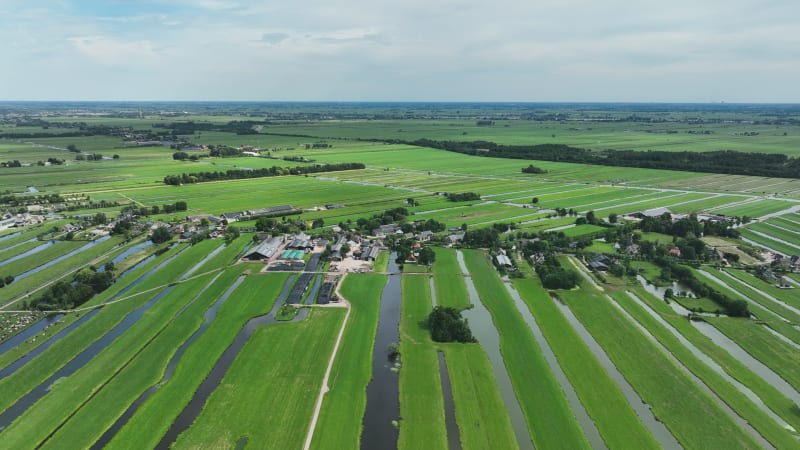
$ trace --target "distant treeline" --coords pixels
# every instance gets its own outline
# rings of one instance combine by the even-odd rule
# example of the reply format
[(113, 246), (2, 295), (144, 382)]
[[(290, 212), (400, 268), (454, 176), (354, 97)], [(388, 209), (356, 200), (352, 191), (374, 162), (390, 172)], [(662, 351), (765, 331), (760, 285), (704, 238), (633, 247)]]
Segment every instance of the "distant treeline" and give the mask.
[(254, 127), (258, 125), (266, 125), (271, 122), (261, 121), (243, 120), (245, 121), (233, 121), (226, 123), (197, 122), (191, 121), (184, 122), (158, 123), (152, 124), (153, 128), (164, 128), (172, 130), (173, 134), (184, 135), (191, 135), (199, 131), (214, 131), (234, 133), (238, 135), (244, 135), (259, 134)]
[(222, 172), (210, 172), (184, 173), (180, 175), (169, 175), (164, 177), (164, 183), (170, 185), (176, 185), (198, 183), (213, 181), (269, 177), (287, 175), (298, 175), (327, 172), (364, 169), (365, 165), (362, 163), (340, 163), (332, 164), (290, 167), (280, 167), (274, 166), (270, 168), (252, 169), (233, 169)]
[(613, 150), (609, 149), (596, 151), (560, 144), (522, 145), (503, 145), (486, 141), (461, 142), (457, 141), (439, 141), (428, 139), (420, 139), (403, 144), (434, 148), (472, 155), (505, 158), (589, 164), (612, 166), (660, 169), (743, 175), (790, 178), (800, 178), (800, 158), (790, 158), (784, 154), (750, 153), (731, 151), (693, 152), (685, 151), (679, 152), (659, 151)]

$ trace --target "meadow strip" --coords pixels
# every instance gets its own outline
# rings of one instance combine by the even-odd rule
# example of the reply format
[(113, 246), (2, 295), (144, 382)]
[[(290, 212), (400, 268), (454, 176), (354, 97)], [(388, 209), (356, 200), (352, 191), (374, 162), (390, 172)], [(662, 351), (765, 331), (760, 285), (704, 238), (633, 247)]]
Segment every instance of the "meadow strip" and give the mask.
[(795, 438), (764, 412), (749, 400), (729, 382), (702, 361), (677, 339), (673, 334), (646, 312), (624, 291), (617, 291), (611, 294), (612, 299), (626, 310), (636, 321), (644, 327), (688, 369), (701, 380), (741, 417), (757, 430), (759, 434), (778, 448), (786, 448), (795, 442)]
[[(589, 444), (568, 404), (565, 396), (549, 368), (530, 330), (508, 294), (495, 270), (487, 261), (486, 256), (483, 252), (474, 250), (464, 250), (464, 258), (482, 302), (490, 312), (494, 323), (499, 333), (501, 352), (519, 402), (524, 414), (535, 446), (539, 448), (549, 448), (553, 446), (565, 446), (569, 448), (588, 448)], [(536, 377), (529, 376), (535, 373)]]
[(443, 395), (450, 395), (449, 391), (443, 394), (440, 375), (437, 351), (425, 325), (428, 315), (432, 309), (428, 278), (423, 276), (402, 276), (402, 296), (400, 330), (400, 356), (402, 364), (399, 375), (400, 410), (401, 416), (398, 449), (440, 449), (447, 450), (447, 433), (445, 425), (445, 419)]
[[(688, 448), (756, 448), (756, 442), (716, 405), (711, 399), (635, 328), (595, 289), (586, 287), (578, 291), (562, 291), (559, 295), (593, 336), (644, 401), (648, 403), (657, 417), (666, 424), (670, 431), (681, 444)], [(709, 429), (718, 430), (708, 434)]]
[(311, 393), (319, 391), (327, 363), (327, 356), (332, 350), (336, 335), (346, 312), (343, 308), (320, 308), (311, 310), (307, 319), (296, 323), (266, 325), (257, 329), (229, 369), (218, 388), (211, 394), (202, 411), (190, 428), (180, 435), (173, 448), (195, 448), (234, 447), (242, 436), (255, 444), (277, 449), (301, 448), (309, 424), (316, 399)]
[(464, 309), (470, 307), (470, 301), (459, 265), (457, 259), (455, 250), (434, 247), (436, 258), (433, 266), (434, 274), (436, 297), (437, 305), (453, 307), (459, 309)]
[[(225, 272), (208, 287), (186, 311), (174, 320), (148, 343), (146, 347), (133, 358), (130, 363), (99, 387), (93, 393), (93, 397), (88, 399), (48, 441), (42, 448), (86, 448), (91, 446), (115, 421), (138, 396), (161, 380), (165, 372), (167, 364), (177, 350), (201, 325), (205, 311), (217, 300), (240, 275), (238, 270), (234, 268)], [(202, 284), (208, 283), (209, 279), (203, 279)]]
[(372, 349), (377, 329), (381, 292), (387, 280), (386, 275), (368, 274), (349, 274), (344, 280), (339, 292), (351, 303), (351, 317), (343, 337), (329, 383), (330, 390), (325, 396), (313, 439), (311, 448), (339, 449), (359, 447), (363, 416), (366, 406), (366, 387), (371, 378), (372, 366)]
[(533, 315), (585, 408), (597, 426), (598, 430), (609, 448), (619, 448), (656, 449), (660, 446), (635, 413), (618, 387), (569, 323), (559, 311), (546, 291), (542, 288), (538, 279), (515, 280), (514, 284)]
[[(169, 428), (172, 422), (194, 395), (197, 388), (245, 323), (253, 317), (265, 314), (270, 311), (288, 277), (285, 273), (249, 275), (232, 297), (221, 306), (216, 318), (206, 330), (186, 351), (178, 363), (172, 378), (144, 403), (126, 425), (122, 427), (106, 448), (124, 449), (137, 448), (153, 448)], [(174, 349), (180, 344), (174, 343)]]

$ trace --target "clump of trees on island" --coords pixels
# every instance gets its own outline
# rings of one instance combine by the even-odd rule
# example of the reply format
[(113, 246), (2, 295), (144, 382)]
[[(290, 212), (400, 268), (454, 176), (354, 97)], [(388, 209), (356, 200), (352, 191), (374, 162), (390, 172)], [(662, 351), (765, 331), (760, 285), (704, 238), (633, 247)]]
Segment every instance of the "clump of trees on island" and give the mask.
[(475, 201), (480, 200), (480, 195), (476, 193), (472, 192), (464, 192), (462, 193), (444, 193), (447, 199), (452, 202)]
[(103, 271), (99, 271), (93, 266), (78, 272), (71, 281), (59, 281), (48, 288), (43, 294), (24, 305), (28, 309), (44, 311), (72, 309), (83, 304), (96, 294), (101, 292), (108, 288), (114, 281), (114, 263), (106, 263)]
[(461, 316), (460, 311), (452, 307), (448, 307), (436, 306), (429, 315), (428, 320), (428, 326), (431, 332), (432, 339), (437, 342), (457, 342), (464, 343), (477, 342), (477, 340), (472, 334), (467, 320)]

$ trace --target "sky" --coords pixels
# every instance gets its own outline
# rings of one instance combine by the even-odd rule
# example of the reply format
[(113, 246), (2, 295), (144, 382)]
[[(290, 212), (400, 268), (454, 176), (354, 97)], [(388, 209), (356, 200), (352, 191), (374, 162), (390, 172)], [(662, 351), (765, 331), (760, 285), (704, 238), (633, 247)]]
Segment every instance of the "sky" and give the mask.
[(341, 0), (0, 0), (0, 100), (142, 100), (359, 101), (641, 102), (711, 102), (800, 103), (800, 5), (794, 0)]

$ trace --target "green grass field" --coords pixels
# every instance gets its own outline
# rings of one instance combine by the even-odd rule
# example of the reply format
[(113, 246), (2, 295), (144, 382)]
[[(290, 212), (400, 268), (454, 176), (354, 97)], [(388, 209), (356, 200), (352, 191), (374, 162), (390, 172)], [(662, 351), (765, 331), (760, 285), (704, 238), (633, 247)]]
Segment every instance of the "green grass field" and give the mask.
[(432, 309), (428, 278), (420, 276), (404, 276), (402, 280), (402, 296), (400, 331), (400, 350), (402, 365), (399, 377), (400, 403), (401, 411), (399, 449), (416, 449), (420, 448), (447, 449), (447, 432), (445, 426), (444, 399), (442, 390), (437, 353), (425, 324), (428, 315)]
[[(499, 332), (501, 351), (519, 402), (527, 421), (529, 430), (536, 447), (545, 448), (552, 446), (565, 445), (570, 448), (588, 448), (588, 443), (571, 410), (564, 395), (551, 372), (530, 330), (510, 298), (497, 274), (487, 261), (485, 254), (479, 251), (469, 250), (464, 252), (464, 257), (482, 302), (490, 312), (494, 323)], [(533, 380), (526, 375), (533, 373), (539, 374)]]
[(243, 436), (262, 447), (275, 449), (298, 448), (302, 446), (327, 363), (326, 355), (330, 354), (345, 311), (338, 309), (313, 309), (307, 319), (297, 323), (268, 325), (257, 330), (242, 350), (220, 385), (214, 392), (190, 429), (179, 437), (173, 448), (205, 448), (225, 446), (232, 447)]
[(530, 309), (547, 340), (557, 357), (560, 365), (568, 377), (586, 410), (597, 426), (600, 433), (609, 448), (659, 448), (658, 444), (633, 411), (619, 388), (609, 376), (578, 335), (552, 302), (548, 294), (536, 279), (525, 279), (513, 283)]
[[(623, 373), (642, 399), (651, 406), (656, 416), (662, 421), (681, 444), (690, 448), (752, 448), (757, 444), (702, 391), (649, 342), (618, 313), (599, 292), (586, 288), (579, 291), (560, 292), (560, 296), (603, 348), (614, 363)], [(707, 433), (708, 427), (725, 432)], [(674, 392), (682, 392), (679, 397)]]
[(457, 261), (455, 250), (435, 247), (436, 259), (434, 263), (434, 276), (437, 305), (454, 307), (459, 309), (463, 309), (470, 306), (470, 302), (469, 298), (460, 268)]

